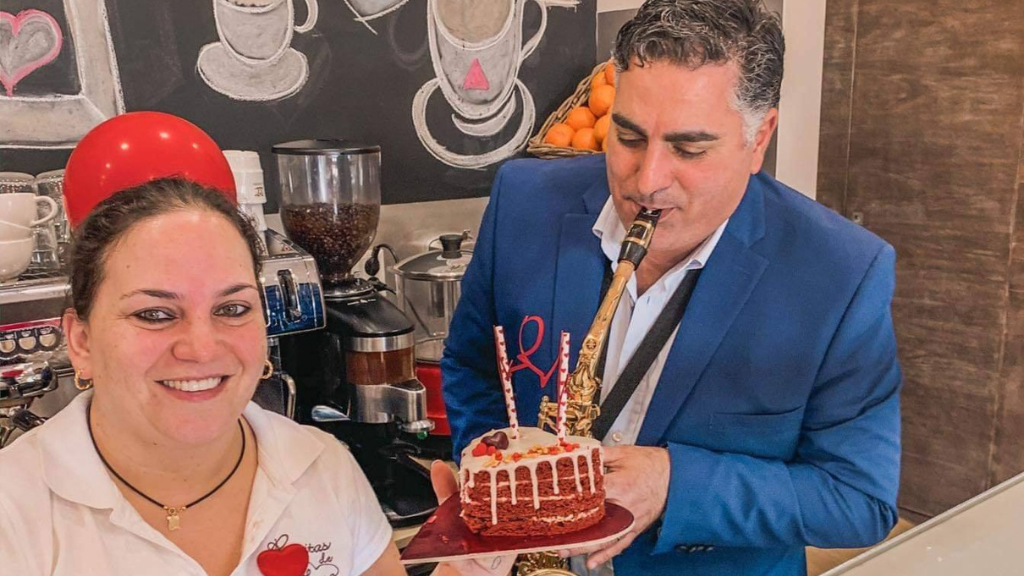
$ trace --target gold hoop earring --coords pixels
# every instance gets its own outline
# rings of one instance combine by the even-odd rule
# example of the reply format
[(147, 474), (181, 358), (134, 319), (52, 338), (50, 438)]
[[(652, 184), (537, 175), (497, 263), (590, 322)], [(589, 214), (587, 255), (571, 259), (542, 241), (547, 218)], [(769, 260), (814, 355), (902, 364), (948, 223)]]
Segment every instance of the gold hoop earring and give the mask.
[(85, 391), (91, 389), (93, 386), (92, 380), (86, 379), (81, 379), (82, 370), (76, 370), (74, 373), (74, 386), (80, 391)]
[(266, 380), (270, 378), (274, 373), (274, 366), (269, 359), (265, 360), (265, 364), (263, 374), (261, 375), (261, 379)]

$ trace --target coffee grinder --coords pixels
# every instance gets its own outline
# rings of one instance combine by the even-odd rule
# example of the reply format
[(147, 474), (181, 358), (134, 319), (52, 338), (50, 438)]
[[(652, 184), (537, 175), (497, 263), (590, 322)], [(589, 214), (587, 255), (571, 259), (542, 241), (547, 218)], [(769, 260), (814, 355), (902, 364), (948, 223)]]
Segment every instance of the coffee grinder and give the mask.
[(380, 292), (386, 286), (354, 277), (352, 270), (374, 240), (380, 212), (380, 147), (339, 140), (304, 140), (274, 145), (281, 192), (281, 219), (288, 236), (315, 258), (323, 286), (326, 318), (325, 330), (281, 338), (281, 363), (297, 382), (297, 420), (329, 432), (348, 444), (373, 486), (394, 527), (421, 522), (437, 507), (426, 470), (411, 459), (419, 454), (419, 444), (434, 425), (426, 416), (426, 389), (415, 377), (415, 328), (408, 318)]

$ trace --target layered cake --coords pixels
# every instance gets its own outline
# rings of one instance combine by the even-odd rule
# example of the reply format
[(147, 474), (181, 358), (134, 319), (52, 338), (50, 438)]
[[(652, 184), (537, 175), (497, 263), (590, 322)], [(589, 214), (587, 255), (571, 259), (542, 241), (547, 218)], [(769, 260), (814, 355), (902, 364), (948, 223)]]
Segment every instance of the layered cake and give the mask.
[(562, 442), (554, 435), (535, 428), (520, 427), (518, 439), (511, 428), (492, 431), (474, 440), (463, 450), (460, 469), (462, 517), (472, 531), (485, 535), (525, 535), (536, 536), (569, 533), (595, 525), (605, 516), (601, 443), (591, 438), (568, 436)]

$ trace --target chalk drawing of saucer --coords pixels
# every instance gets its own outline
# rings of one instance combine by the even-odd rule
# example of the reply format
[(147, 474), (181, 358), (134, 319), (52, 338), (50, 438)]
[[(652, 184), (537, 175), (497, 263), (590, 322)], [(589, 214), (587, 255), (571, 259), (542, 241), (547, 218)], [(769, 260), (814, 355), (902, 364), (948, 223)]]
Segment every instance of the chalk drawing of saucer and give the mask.
[[(437, 141), (430, 132), (426, 119), (426, 107), (431, 96), (439, 87), (439, 79), (433, 78), (421, 87), (414, 97), (412, 109), (413, 124), (421, 143), (438, 160), (453, 167), (479, 169), (501, 161), (515, 154), (524, 147), (533, 128), (536, 117), (535, 105), (531, 94), (524, 84), (517, 78), (514, 82), (523, 105), (523, 112), (519, 127), (509, 141), (488, 152), (470, 155), (453, 152)], [(515, 97), (514, 92), (511, 99), (494, 117), (474, 123), (470, 123), (453, 114), (452, 121), (460, 131), (470, 136), (484, 137), (497, 133), (507, 123), (515, 109), (513, 102)]]
[(308, 79), (309, 71), (307, 60), (304, 54), (290, 47), (276, 60), (270, 63), (249, 64), (236, 59), (219, 41), (203, 46), (199, 54), (197, 65), (198, 71), (203, 80), (213, 89), (235, 100), (252, 101), (267, 101), (285, 98), (294, 94), (302, 88)]

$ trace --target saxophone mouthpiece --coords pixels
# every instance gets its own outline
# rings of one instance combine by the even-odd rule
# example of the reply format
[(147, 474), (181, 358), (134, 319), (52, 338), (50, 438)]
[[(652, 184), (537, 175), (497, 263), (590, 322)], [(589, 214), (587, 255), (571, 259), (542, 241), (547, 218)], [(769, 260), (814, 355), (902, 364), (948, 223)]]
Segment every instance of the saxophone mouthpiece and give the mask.
[(646, 255), (657, 223), (662, 211), (658, 209), (650, 209), (642, 208), (631, 225), (620, 250), (619, 261), (627, 261), (632, 263), (634, 268), (639, 267), (640, 263)]
[(650, 222), (651, 224), (655, 224), (660, 217), (662, 210), (660, 209), (655, 209), (641, 208), (641, 209), (637, 216), (637, 220), (642, 220)]

